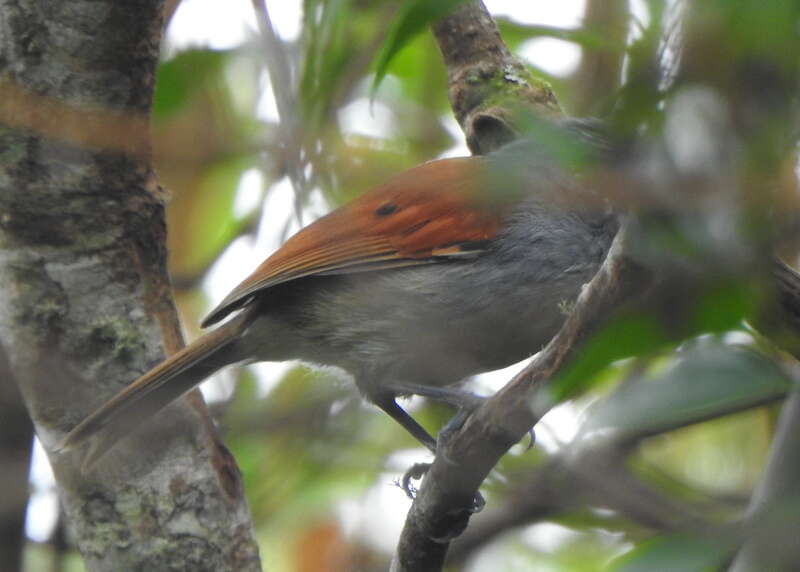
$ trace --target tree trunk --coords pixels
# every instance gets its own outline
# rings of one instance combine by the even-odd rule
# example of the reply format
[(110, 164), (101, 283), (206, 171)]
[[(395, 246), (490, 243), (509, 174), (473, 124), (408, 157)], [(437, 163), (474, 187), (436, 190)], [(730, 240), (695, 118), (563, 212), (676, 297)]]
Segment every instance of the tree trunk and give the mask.
[(258, 555), (236, 464), (217, 438), (199, 393), (174, 404), (116, 447), (89, 473), (80, 470), (80, 452), (59, 455), (52, 450), (64, 433), (123, 386), (183, 344), (166, 274), (164, 208), (151, 167), (148, 122), (161, 29), (162, 3), (156, 0), (92, 0), (0, 0), (0, 297), (0, 340), (37, 432), (49, 454), (69, 522), (89, 570), (259, 570)]
[(0, 432), (0, 488), (0, 553), (0, 561), (6, 570), (21, 570), (22, 554), (25, 542), (25, 519), (28, 497), (28, 479), (33, 440), (33, 428), (13, 380), (5, 355), (0, 349), (0, 413), (2, 417), (2, 432)]

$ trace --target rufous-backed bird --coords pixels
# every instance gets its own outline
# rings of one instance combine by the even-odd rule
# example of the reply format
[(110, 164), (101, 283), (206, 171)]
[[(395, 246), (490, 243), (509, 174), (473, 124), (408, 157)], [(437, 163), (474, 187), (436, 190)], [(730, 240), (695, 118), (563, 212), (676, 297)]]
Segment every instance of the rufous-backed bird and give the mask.
[(435, 449), (435, 439), (397, 404), (396, 397), (417, 394), (463, 406), (472, 402), (470, 395), (452, 386), (469, 376), (513, 364), (538, 351), (556, 332), (564, 320), (564, 303), (573, 300), (602, 262), (618, 225), (616, 217), (542, 148), (520, 141), (489, 155), (435, 160), (405, 171), (302, 229), (253, 271), (202, 322), (203, 327), (226, 321), (140, 377), (74, 428), (61, 443), (67, 449), (96, 436), (85, 463), (91, 464), (119, 439), (150, 416), (224, 366), (240, 362), (298, 359), (313, 363), (337, 366), (350, 373), (364, 397), (386, 412), (428, 448)]

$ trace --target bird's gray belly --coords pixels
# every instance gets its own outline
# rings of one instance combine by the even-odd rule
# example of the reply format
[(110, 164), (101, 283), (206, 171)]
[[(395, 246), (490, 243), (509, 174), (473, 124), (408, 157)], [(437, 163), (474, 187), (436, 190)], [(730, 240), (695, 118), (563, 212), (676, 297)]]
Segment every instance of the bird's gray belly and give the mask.
[(333, 278), (329, 288), (322, 289), (306, 309), (314, 314), (307, 322), (315, 324), (314, 341), (301, 358), (342, 367), (357, 376), (369, 375), (428, 385), (447, 385), (477, 373), (511, 365), (539, 351), (557, 331), (563, 321), (565, 303), (573, 299), (581, 286), (594, 269), (541, 283), (510, 267), (505, 276), (502, 269), (488, 269), (474, 262), (463, 264), (444, 264)]

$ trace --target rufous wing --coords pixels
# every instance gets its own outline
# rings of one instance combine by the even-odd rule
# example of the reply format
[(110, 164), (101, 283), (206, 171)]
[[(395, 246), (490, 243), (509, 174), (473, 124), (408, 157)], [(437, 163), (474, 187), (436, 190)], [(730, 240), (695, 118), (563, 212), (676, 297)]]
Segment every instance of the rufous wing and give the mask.
[(502, 209), (489, 204), (481, 194), (486, 175), (485, 158), (468, 157), (432, 161), (404, 172), (306, 227), (292, 237), (228, 295), (203, 321), (203, 326), (214, 324), (245, 304), (257, 293), (275, 285), (306, 276), (360, 272), (381, 268), (410, 266), (478, 254), (488, 241), (495, 236), (501, 221)]

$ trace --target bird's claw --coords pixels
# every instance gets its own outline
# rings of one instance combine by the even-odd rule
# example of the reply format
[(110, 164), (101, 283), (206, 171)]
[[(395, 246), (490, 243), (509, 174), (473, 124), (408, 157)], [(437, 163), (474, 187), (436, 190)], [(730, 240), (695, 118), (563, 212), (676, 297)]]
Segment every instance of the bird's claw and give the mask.
[(486, 504), (486, 500), (478, 490), (472, 500), (472, 505), (467, 509), (467, 513), (474, 514), (481, 512), (484, 508)]
[(530, 437), (530, 441), (525, 451), (527, 452), (531, 450), (535, 444), (536, 442), (536, 437), (535, 428), (531, 427), (528, 432), (528, 434)]
[(431, 466), (431, 463), (416, 463), (409, 468), (403, 476), (400, 484), (402, 489), (406, 494), (409, 499), (414, 500), (418, 491), (418, 490), (412, 483), (412, 481), (419, 480), (427, 473)]
[[(431, 463), (416, 463), (409, 468), (403, 476), (399, 485), (409, 499), (414, 500), (418, 491), (411, 481), (419, 480), (429, 471), (432, 465)], [(474, 514), (482, 511), (485, 506), (486, 502), (484, 498), (480, 492), (476, 492), (475, 496), (472, 500), (472, 504), (465, 509), (467, 513)]]

